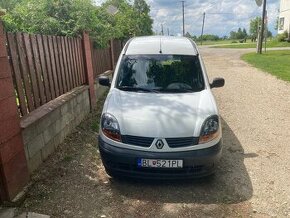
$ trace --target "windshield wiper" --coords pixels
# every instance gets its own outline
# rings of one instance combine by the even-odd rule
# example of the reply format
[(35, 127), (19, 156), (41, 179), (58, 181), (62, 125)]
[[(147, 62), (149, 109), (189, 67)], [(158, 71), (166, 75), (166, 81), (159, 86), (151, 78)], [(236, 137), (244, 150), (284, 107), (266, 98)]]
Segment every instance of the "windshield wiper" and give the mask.
[(139, 92), (137, 91), (147, 92), (151, 92), (158, 93), (159, 91), (155, 89), (150, 89), (139, 87), (122, 86), (121, 86), (120, 87), (116, 87), (119, 89), (125, 91), (132, 91)]
[(195, 90), (191, 89), (187, 88), (189, 89), (183, 88), (179, 88), (181, 89), (160, 89), (159, 91), (163, 92), (176, 93), (188, 93), (195, 92)]

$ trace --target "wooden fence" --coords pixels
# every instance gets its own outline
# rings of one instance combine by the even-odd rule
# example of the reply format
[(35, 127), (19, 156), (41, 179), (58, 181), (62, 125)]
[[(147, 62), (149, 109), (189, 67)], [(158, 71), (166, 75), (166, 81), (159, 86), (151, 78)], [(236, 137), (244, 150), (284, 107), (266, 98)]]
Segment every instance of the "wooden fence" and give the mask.
[(100, 74), (108, 70), (112, 70), (116, 64), (118, 60), (119, 54), (121, 53), (122, 49), (124, 46), (126, 41), (125, 41), (114, 39), (115, 40), (110, 40), (110, 47), (101, 49), (99, 48), (94, 48), (92, 40), (91, 43), (92, 50), (93, 66), (94, 74), (95, 78)]
[[(57, 36), (35, 35), (23, 33), (7, 33), (8, 51), (10, 58), (14, 85), (20, 116), (24, 116), (39, 107), (76, 87), (87, 84), (86, 72), (83, 43), (82, 38), (74, 38)], [(93, 49), (92, 42), (91, 45), (93, 70), (95, 79), (100, 74), (108, 70), (112, 70), (115, 65), (123, 45), (120, 40), (111, 40), (110, 47), (102, 49)]]
[[(95, 78), (102, 73), (108, 70), (109, 70), (113, 69), (112, 64), (111, 52), (111, 48), (109, 47), (110, 48), (96, 49), (92, 49), (92, 57), (93, 61), (92, 60), (93, 66), (94, 76)], [(92, 48), (93, 48), (93, 43), (91, 43)]]
[(56, 36), (35, 35), (31, 35), (23, 33), (7, 33), (8, 51), (11, 58), (13, 78), (14, 82), (16, 97), (17, 97), (20, 114), (23, 116), (27, 114), (40, 106), (78, 86), (86, 83), (82, 44), (81, 38), (72, 38)]
[(112, 67), (115, 67), (116, 63), (118, 60), (119, 54), (121, 53), (123, 46), (123, 41), (119, 40), (111, 40), (111, 48), (113, 48), (112, 51), (113, 52), (112, 55), (112, 59), (114, 63), (114, 66)]

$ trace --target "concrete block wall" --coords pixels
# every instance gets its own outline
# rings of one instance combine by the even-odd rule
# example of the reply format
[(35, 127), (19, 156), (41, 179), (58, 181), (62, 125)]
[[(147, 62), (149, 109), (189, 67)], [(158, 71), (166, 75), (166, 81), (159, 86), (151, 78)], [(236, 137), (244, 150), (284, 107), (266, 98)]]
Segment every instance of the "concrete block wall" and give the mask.
[[(69, 135), (80, 123), (90, 111), (91, 105), (90, 106), (89, 87), (87, 86), (81, 86), (83, 87), (78, 87), (67, 93), (55, 99), (40, 107), (26, 116), (21, 118), (21, 124), (24, 146), (28, 167), (30, 173), (34, 172), (41, 164), (45, 160), (54, 152), (58, 145), (64, 141), (65, 137)], [(98, 100), (104, 95), (108, 88), (96, 84), (94, 85), (97, 103), (98, 105)]]
[(74, 128), (80, 124), (80, 123), (90, 111), (90, 103), (88, 86), (83, 86), (74, 89), (70, 92), (63, 95), (40, 107), (21, 119), (22, 137), (23, 135), (24, 146), (29, 172), (31, 173), (36, 170), (47, 157), (54, 152), (57, 146), (64, 141), (65, 137), (69, 135)]

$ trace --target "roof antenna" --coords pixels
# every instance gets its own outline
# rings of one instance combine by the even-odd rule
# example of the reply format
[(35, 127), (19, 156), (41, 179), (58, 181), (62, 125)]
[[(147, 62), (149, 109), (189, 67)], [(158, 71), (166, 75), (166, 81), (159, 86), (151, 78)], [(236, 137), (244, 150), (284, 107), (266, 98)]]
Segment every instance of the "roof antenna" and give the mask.
[(162, 54), (162, 50), (161, 41), (161, 36), (160, 39), (160, 49), (159, 53)]

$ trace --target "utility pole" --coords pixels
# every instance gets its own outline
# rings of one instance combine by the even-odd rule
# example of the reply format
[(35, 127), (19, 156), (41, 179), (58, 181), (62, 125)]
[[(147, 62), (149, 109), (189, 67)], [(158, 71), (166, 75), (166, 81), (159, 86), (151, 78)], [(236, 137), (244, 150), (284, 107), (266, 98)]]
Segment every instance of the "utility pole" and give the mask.
[(265, 32), (265, 38), (264, 36), (265, 40), (264, 45), (265, 46), (264, 51), (266, 54), (267, 44), (268, 30), (268, 20), (267, 15), (268, 17), (267, 13), (267, 9), (266, 11), (266, 17), (265, 22), (264, 26), (265, 24), (265, 29), (264, 34)]
[(185, 36), (185, 23), (184, 10), (184, 5), (185, 1), (181, 1), (182, 3), (182, 7), (183, 21), (183, 36)]
[(163, 36), (164, 35), (163, 24), (161, 24), (161, 35)]
[(262, 54), (263, 41), (264, 37), (265, 24), (266, 8), (266, 0), (263, 0), (263, 8), (262, 17), (261, 28), (259, 41), (258, 52), (260, 54)]
[(205, 18), (205, 11), (203, 14), (203, 21), (202, 26), (201, 39), (201, 46), (203, 42), (203, 34), (204, 30)]

